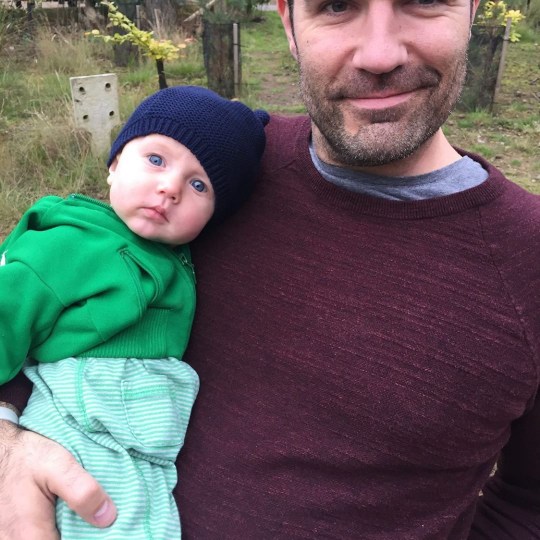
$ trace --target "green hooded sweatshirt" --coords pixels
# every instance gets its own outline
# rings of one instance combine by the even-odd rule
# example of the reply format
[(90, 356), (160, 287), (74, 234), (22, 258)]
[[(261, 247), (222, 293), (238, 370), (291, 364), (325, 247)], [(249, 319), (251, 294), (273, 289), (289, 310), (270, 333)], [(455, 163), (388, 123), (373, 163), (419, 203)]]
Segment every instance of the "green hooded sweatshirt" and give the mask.
[(80, 195), (73, 195), (65, 199), (53, 196), (43, 198), (28, 210), (0, 248), (0, 385), (15, 376), (28, 356), (40, 362), (54, 362), (66, 357), (141, 358), (182, 357), (187, 346), (195, 309), (195, 280), (188, 246), (173, 247), (139, 237), (122, 222), (108, 204)]

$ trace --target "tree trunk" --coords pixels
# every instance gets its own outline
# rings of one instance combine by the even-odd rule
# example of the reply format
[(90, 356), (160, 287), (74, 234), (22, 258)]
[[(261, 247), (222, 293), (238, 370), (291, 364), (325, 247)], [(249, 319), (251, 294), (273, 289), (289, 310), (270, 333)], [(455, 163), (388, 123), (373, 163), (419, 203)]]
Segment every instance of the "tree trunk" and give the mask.
[(147, 19), (156, 36), (160, 39), (165, 39), (168, 34), (170, 33), (169, 30), (177, 30), (178, 22), (173, 0), (144, 0), (144, 5)]
[(164, 63), (162, 59), (158, 59), (160, 60), (156, 60), (156, 65), (158, 74), (159, 88), (160, 90), (168, 87), (164, 70)]
[(204, 62), (207, 78), (208, 87), (222, 96), (230, 99), (235, 97), (234, 78), (233, 22), (214, 22), (207, 20), (203, 20), (203, 50)]
[[(114, 52), (114, 62), (117, 67), (126, 67), (133, 64), (137, 65), (139, 61), (139, 50), (134, 44), (127, 42), (120, 44), (114, 44), (113, 48)], [(115, 2), (120, 12), (128, 17), (131, 21), (135, 21), (136, 17), (136, 3), (132, 0), (124, 0)], [(121, 28), (115, 28), (112, 31), (120, 34), (124, 34), (127, 32)]]
[(501, 26), (496, 26), (485, 28), (478, 25), (473, 25), (471, 38), (468, 53), (468, 67), (466, 81), (458, 105), (460, 110), (469, 112), (479, 110), (486, 110), (491, 111), (493, 107), (497, 77), (501, 56), (505, 28)]

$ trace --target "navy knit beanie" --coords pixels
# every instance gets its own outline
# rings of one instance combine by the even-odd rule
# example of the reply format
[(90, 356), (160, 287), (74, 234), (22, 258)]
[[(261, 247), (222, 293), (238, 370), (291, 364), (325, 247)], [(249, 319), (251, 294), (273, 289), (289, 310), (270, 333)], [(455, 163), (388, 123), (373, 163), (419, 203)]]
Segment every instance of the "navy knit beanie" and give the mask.
[(161, 90), (144, 100), (135, 110), (123, 127), (112, 145), (107, 165), (109, 166), (120, 151), (131, 139), (152, 134), (161, 134), (174, 139), (188, 148), (198, 159), (208, 175), (215, 193), (215, 209), (210, 223), (216, 223), (235, 211), (246, 199), (252, 190), (265, 144), (264, 128), (270, 116), (263, 110), (253, 111), (241, 102), (227, 100), (207, 88), (192, 86), (177, 86)]

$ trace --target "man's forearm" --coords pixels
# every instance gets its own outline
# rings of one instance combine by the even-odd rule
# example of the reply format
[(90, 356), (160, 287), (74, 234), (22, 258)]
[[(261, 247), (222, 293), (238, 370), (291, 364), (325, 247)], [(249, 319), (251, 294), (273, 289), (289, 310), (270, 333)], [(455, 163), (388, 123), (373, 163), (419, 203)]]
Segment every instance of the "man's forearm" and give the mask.
[(492, 479), (484, 490), (484, 494), (480, 499), (475, 517), (468, 540), (483, 540), (487, 539), (508, 540), (538, 540), (540, 536), (540, 514), (538, 510), (538, 486), (521, 487), (504, 483), (503, 479)]

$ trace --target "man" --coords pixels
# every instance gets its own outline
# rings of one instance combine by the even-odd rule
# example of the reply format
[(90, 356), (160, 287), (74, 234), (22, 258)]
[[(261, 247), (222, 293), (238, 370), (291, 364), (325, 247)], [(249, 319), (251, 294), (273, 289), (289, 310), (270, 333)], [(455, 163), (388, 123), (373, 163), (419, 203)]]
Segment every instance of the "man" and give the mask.
[[(177, 491), (185, 539), (347, 538), (397, 540), (524, 540), (540, 538), (540, 404), (536, 401), (540, 370), (540, 324), (539, 205), (536, 197), (521, 190), (479, 157), (462, 155), (449, 144), (440, 128), (458, 98), (465, 74), (467, 41), (478, 0), (403, 2), (396, 0), (335, 1), (297, 0), (290, 6), (277, 0), (292, 53), (299, 61), (302, 91), (311, 120), (273, 117), (267, 128), (268, 141), (259, 186), (249, 203), (225, 225), (201, 239), (192, 249), (201, 290), (191, 344), (186, 357), (201, 377), (201, 389), (180, 459)], [(114, 505), (59, 448), (4, 421), (1, 426), (0, 531), (12, 531), (4, 538), (54, 539), (51, 500), (56, 494), (87, 519), (102, 526), (114, 519)], [(24, 406), (21, 380), (2, 389), (0, 400)]]

